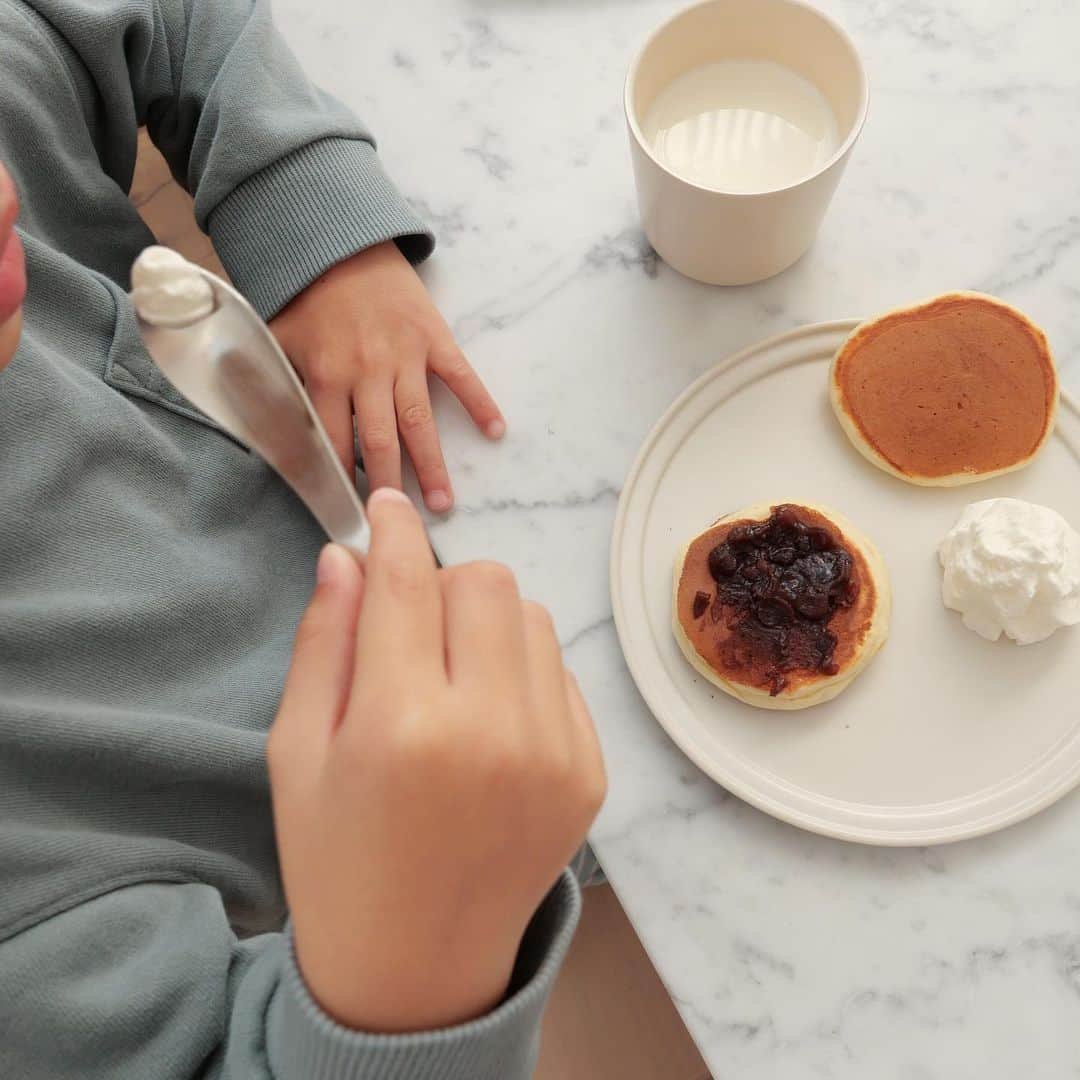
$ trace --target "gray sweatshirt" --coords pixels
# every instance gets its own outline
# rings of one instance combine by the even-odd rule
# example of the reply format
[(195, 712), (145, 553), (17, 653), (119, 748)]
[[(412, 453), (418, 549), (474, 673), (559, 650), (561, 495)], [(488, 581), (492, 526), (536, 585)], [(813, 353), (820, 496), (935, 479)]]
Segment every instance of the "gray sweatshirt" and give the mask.
[[(506, 1001), (490, 1015), (454, 1029), (399, 1037), (345, 1030), (321, 1012), (307, 991), (292, 956), (274, 844), (263, 750), (322, 537), (302, 506), (263, 463), (221, 433), (167, 385), (142, 348), (125, 292), (131, 262), (152, 239), (126, 197), (142, 123), (195, 198), (196, 214), (236, 284), (268, 318), (331, 264), (373, 243), (394, 238), (414, 261), (431, 251), (432, 238), (381, 171), (370, 137), (346, 109), (310, 86), (281, 42), (261, 0), (0, 0), (0, 152), (20, 191), (29, 288), (21, 347), (0, 380), (0, 1078), (229, 1078), (290, 1080), (525, 1080), (535, 1059), (540, 1013), (577, 918), (580, 894), (567, 874), (555, 886), (529, 926)], [(424, 971), (424, 955), (403, 960)]]

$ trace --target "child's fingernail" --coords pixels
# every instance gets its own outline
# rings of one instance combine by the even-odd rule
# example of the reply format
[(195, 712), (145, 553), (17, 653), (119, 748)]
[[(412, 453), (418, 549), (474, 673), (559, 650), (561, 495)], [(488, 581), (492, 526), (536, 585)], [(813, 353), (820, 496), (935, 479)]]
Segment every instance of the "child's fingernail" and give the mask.
[(452, 504), (452, 499), (449, 493), (443, 490), (434, 490), (426, 493), (425, 502), (429, 510), (434, 513), (443, 513), (449, 510)]
[(485, 429), (485, 433), (489, 438), (494, 440), (501, 439), (506, 431), (506, 425), (504, 420), (500, 419), (494, 419), (486, 424)]
[(321, 586), (330, 585), (340, 582), (347, 568), (347, 560), (352, 559), (347, 551), (338, 545), (330, 543), (324, 546), (317, 561), (316, 576), (317, 584)]
[(373, 492), (369, 498), (369, 506), (384, 501), (409, 503), (410, 501), (406, 495), (401, 491), (395, 488), (389, 487), (380, 487)]

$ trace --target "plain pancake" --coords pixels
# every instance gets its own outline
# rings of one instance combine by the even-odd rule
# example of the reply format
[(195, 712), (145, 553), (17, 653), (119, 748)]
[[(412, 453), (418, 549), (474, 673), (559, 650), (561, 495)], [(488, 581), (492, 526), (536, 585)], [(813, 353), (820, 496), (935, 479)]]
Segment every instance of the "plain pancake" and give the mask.
[(849, 608), (837, 608), (827, 622), (827, 629), (836, 639), (833, 675), (819, 670), (796, 670), (786, 673), (786, 687), (774, 696), (766, 664), (759, 659), (748, 660), (744, 649), (740, 651), (725, 617), (713, 621), (709, 614), (694, 618), (694, 601), (699, 591), (714, 595), (717, 588), (708, 568), (708, 555), (738, 525), (767, 520), (776, 504), (759, 504), (724, 517), (691, 541), (675, 562), (672, 629), (685, 656), (696, 669), (712, 683), (748, 704), (771, 709), (799, 709), (830, 700), (847, 687), (869, 662), (887, 638), (891, 604), (891, 589), (884, 563), (872, 542), (845, 518), (834, 511), (806, 502), (792, 502), (805, 524), (824, 529), (853, 559), (852, 579), (859, 585), (858, 597)]
[(994, 298), (975, 293), (953, 293), (867, 321), (853, 332), (836, 355), (831, 372), (831, 398), (837, 416), (855, 446), (874, 464), (910, 482), (931, 485), (951, 485), (972, 482), (1023, 467), (1038, 453), (1052, 430), (1058, 395), (1056, 368), (1043, 332), (1022, 313)]

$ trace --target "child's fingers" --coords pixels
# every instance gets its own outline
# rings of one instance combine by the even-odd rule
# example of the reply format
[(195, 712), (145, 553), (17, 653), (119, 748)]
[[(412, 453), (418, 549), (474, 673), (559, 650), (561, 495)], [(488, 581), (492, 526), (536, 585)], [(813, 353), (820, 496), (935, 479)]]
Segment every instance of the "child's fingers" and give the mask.
[(550, 613), (542, 606), (531, 601), (524, 601), (522, 605), (531, 695), (534, 707), (534, 714), (542, 726), (544, 734), (560, 743), (568, 754), (572, 740), (571, 735), (566, 682), (561, 650)]
[[(316, 588), (297, 630), (291, 662), (272, 739), (278, 746), (287, 745), (286, 757), (309, 746), (318, 746), (340, 723), (352, 687), (357, 623), (362, 601), (364, 575), (360, 566), (347, 550), (335, 544), (328, 544), (321, 553), (318, 564)], [(316, 729), (319, 724), (325, 724), (321, 731)]]
[(405, 446), (412, 461), (427, 508), (436, 514), (449, 511), (453, 501), (452, 490), (433, 415), (425, 370), (421, 368), (411, 368), (399, 377), (395, 387), (395, 399), (398, 423)]
[(347, 394), (343, 394), (340, 390), (325, 390), (315, 386), (310, 393), (312, 404), (326, 430), (332, 446), (342, 463), (350, 482), (355, 482), (355, 454), (353, 428), (353, 406)]
[(590, 775), (597, 788), (597, 806), (602, 803), (606, 790), (606, 772), (602, 749), (592, 716), (581, 692), (576, 677), (567, 669), (563, 669), (572, 725), (576, 735), (577, 751), (582, 761), (587, 763)]
[(522, 603), (514, 574), (505, 566), (490, 561), (456, 565), (443, 570), (440, 576), (445, 606), (446, 652), (448, 671), (452, 683), (489, 695), (490, 700), (501, 700), (520, 692), (527, 700), (530, 690)]
[(501, 438), (506, 429), (505, 421), (497, 404), (463, 353), (454, 345), (433, 352), (429, 362), (432, 370), (448, 387), (460, 401), (475, 423), (489, 438), (496, 439)]
[(355, 392), (353, 399), (364, 469), (372, 492), (381, 487), (401, 488), (401, 455), (394, 404), (393, 385), (388, 377), (385, 381), (372, 378), (360, 383)]
[(372, 536), (365, 568), (365, 603), (357, 634), (358, 689), (378, 697), (384, 692), (397, 693), (414, 689), (427, 676), (445, 679), (443, 604), (434, 558), (419, 515), (407, 497), (395, 489), (383, 488), (373, 493), (367, 507)]

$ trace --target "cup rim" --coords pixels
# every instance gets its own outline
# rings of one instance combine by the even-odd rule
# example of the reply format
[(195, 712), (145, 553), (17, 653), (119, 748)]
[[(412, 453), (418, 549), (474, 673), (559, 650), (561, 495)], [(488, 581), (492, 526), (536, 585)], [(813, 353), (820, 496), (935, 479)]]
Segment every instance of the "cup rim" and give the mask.
[(800, 187), (825, 173), (846, 155), (859, 137), (867, 117), (869, 105), (869, 79), (860, 54), (851, 36), (837, 20), (806, 0), (783, 0), (783, 2), (810, 12), (826, 24), (849, 49), (854, 59), (860, 83), (860, 98), (855, 117), (847, 136), (830, 157), (814, 171), (788, 184), (779, 187), (747, 192), (737, 192), (706, 186), (682, 176), (656, 157), (644, 137), (631, 101), (631, 92), (644, 57), (659, 35), (673, 23), (692, 11), (714, 5), (720, 0), (698, 0), (668, 17), (651, 31), (632, 60), (624, 84), (624, 112), (633, 137), (639, 147), (656, 166), (672, 178), (692, 188), (707, 194), (749, 199), (773, 195)]

